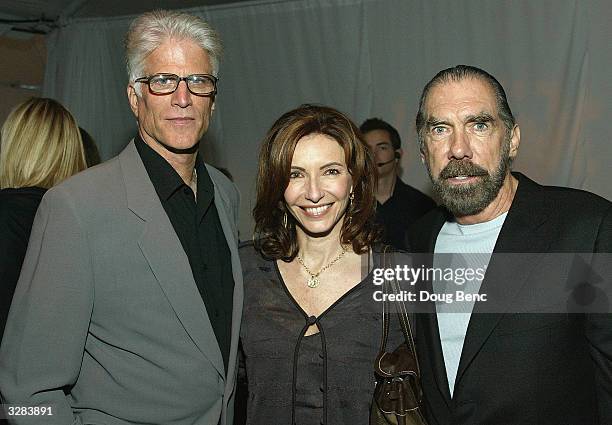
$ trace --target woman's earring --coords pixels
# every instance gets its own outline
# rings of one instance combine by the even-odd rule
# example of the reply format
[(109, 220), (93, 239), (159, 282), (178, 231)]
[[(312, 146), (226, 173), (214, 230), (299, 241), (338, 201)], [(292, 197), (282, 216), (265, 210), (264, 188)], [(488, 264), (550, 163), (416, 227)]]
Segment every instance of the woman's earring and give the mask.
[[(354, 199), (354, 192), (351, 192), (349, 196), (349, 203), (347, 209), (347, 214), (349, 214), (352, 203)], [(348, 215), (348, 224), (350, 225), (352, 221), (352, 215)]]
[(286, 230), (288, 227), (288, 222), (287, 213), (285, 210), (283, 217), (283, 226)]

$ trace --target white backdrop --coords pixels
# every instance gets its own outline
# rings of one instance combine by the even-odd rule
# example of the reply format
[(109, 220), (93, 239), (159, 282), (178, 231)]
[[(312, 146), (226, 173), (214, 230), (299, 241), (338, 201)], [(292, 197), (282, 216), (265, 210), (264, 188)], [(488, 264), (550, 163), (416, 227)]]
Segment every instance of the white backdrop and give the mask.
[[(522, 144), (514, 167), (540, 182), (586, 189), (612, 199), (609, 164), (612, 160), (612, 111), (610, 71), (612, 67), (611, 30), (612, 3), (605, 0), (512, 0), (502, 1), (480, 0), (292, 0), (286, 1), (260, 1), (188, 10), (208, 20), (221, 33), (225, 48), (215, 115), (203, 147), (208, 162), (230, 169), (242, 193), (241, 238), (248, 239), (251, 233), (251, 213), (258, 146), (266, 130), (278, 116), (302, 103), (313, 102), (334, 106), (350, 115), (358, 124), (368, 117), (378, 116), (396, 125), (402, 137), (405, 155), (402, 161), (403, 180), (429, 193), (428, 177), (418, 158), (414, 126), (418, 98), (425, 83), (441, 69), (461, 63), (479, 66), (496, 76), (506, 89), (511, 107), (522, 129)], [(123, 62), (123, 37), (132, 17), (71, 20), (49, 36), (44, 95), (63, 101), (98, 142), (104, 159), (118, 153), (135, 132), (135, 123), (124, 94), (127, 80)]]

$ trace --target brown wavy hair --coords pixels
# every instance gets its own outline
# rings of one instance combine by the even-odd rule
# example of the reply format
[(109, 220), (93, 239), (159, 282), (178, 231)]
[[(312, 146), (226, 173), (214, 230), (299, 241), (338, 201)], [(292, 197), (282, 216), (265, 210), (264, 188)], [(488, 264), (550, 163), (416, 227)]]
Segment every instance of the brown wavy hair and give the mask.
[(282, 115), (271, 127), (264, 139), (260, 151), (256, 187), (257, 191), (256, 202), (253, 212), (255, 223), (254, 246), (266, 258), (292, 261), (298, 253), (296, 223), (284, 200), (284, 193), (288, 185), (293, 154), (298, 141), (304, 137), (313, 134), (320, 134), (328, 136), (337, 141), (344, 151), (348, 170), (352, 177), (354, 198), (346, 211), (340, 235), (341, 243), (351, 245), (354, 252), (360, 254), (366, 252), (371, 245), (379, 240), (381, 232), (379, 226), (374, 223), (376, 178), (377, 174), (376, 166), (357, 126), (346, 116), (335, 109), (324, 106), (305, 104)]

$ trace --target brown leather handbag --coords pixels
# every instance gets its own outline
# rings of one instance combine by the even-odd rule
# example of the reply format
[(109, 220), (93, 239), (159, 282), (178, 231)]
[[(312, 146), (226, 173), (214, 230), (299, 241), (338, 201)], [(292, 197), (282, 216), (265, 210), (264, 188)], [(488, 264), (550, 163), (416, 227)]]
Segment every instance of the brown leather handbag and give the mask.
[[(410, 324), (404, 303), (400, 301), (389, 302), (385, 296), (382, 309), (383, 327), (383, 332), (380, 350), (375, 362), (374, 369), (376, 381), (370, 415), (370, 425), (428, 425), (419, 407), (422, 401), (422, 389), (420, 383), (420, 371)], [(390, 320), (390, 303), (395, 304), (400, 324), (405, 340), (398, 348), (391, 352), (386, 351)], [(394, 278), (391, 282), (383, 282), (383, 290), (384, 294), (395, 293), (401, 293)], [(383, 265), (389, 268), (387, 248), (383, 253)]]

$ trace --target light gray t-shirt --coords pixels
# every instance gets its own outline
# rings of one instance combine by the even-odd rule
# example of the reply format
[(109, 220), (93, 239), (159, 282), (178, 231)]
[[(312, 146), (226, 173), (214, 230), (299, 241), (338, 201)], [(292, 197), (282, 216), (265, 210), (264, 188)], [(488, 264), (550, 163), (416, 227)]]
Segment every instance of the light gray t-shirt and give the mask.
[[(446, 222), (438, 235), (434, 251), (434, 268), (446, 270), (450, 269), (454, 271), (453, 280), (439, 279), (439, 275), (435, 275), (432, 284), (435, 293), (456, 295), (457, 290), (469, 294), (478, 294), (484, 274), (499, 234), (508, 213), (504, 213), (491, 221), (469, 225), (464, 225), (454, 222)], [(474, 304), (474, 301), (453, 301), (452, 303), (436, 302), (436, 309), (441, 343), (451, 397), (454, 391), (456, 376), (466, 333)], [(473, 269), (475, 273), (472, 279), (459, 278), (461, 269)]]

